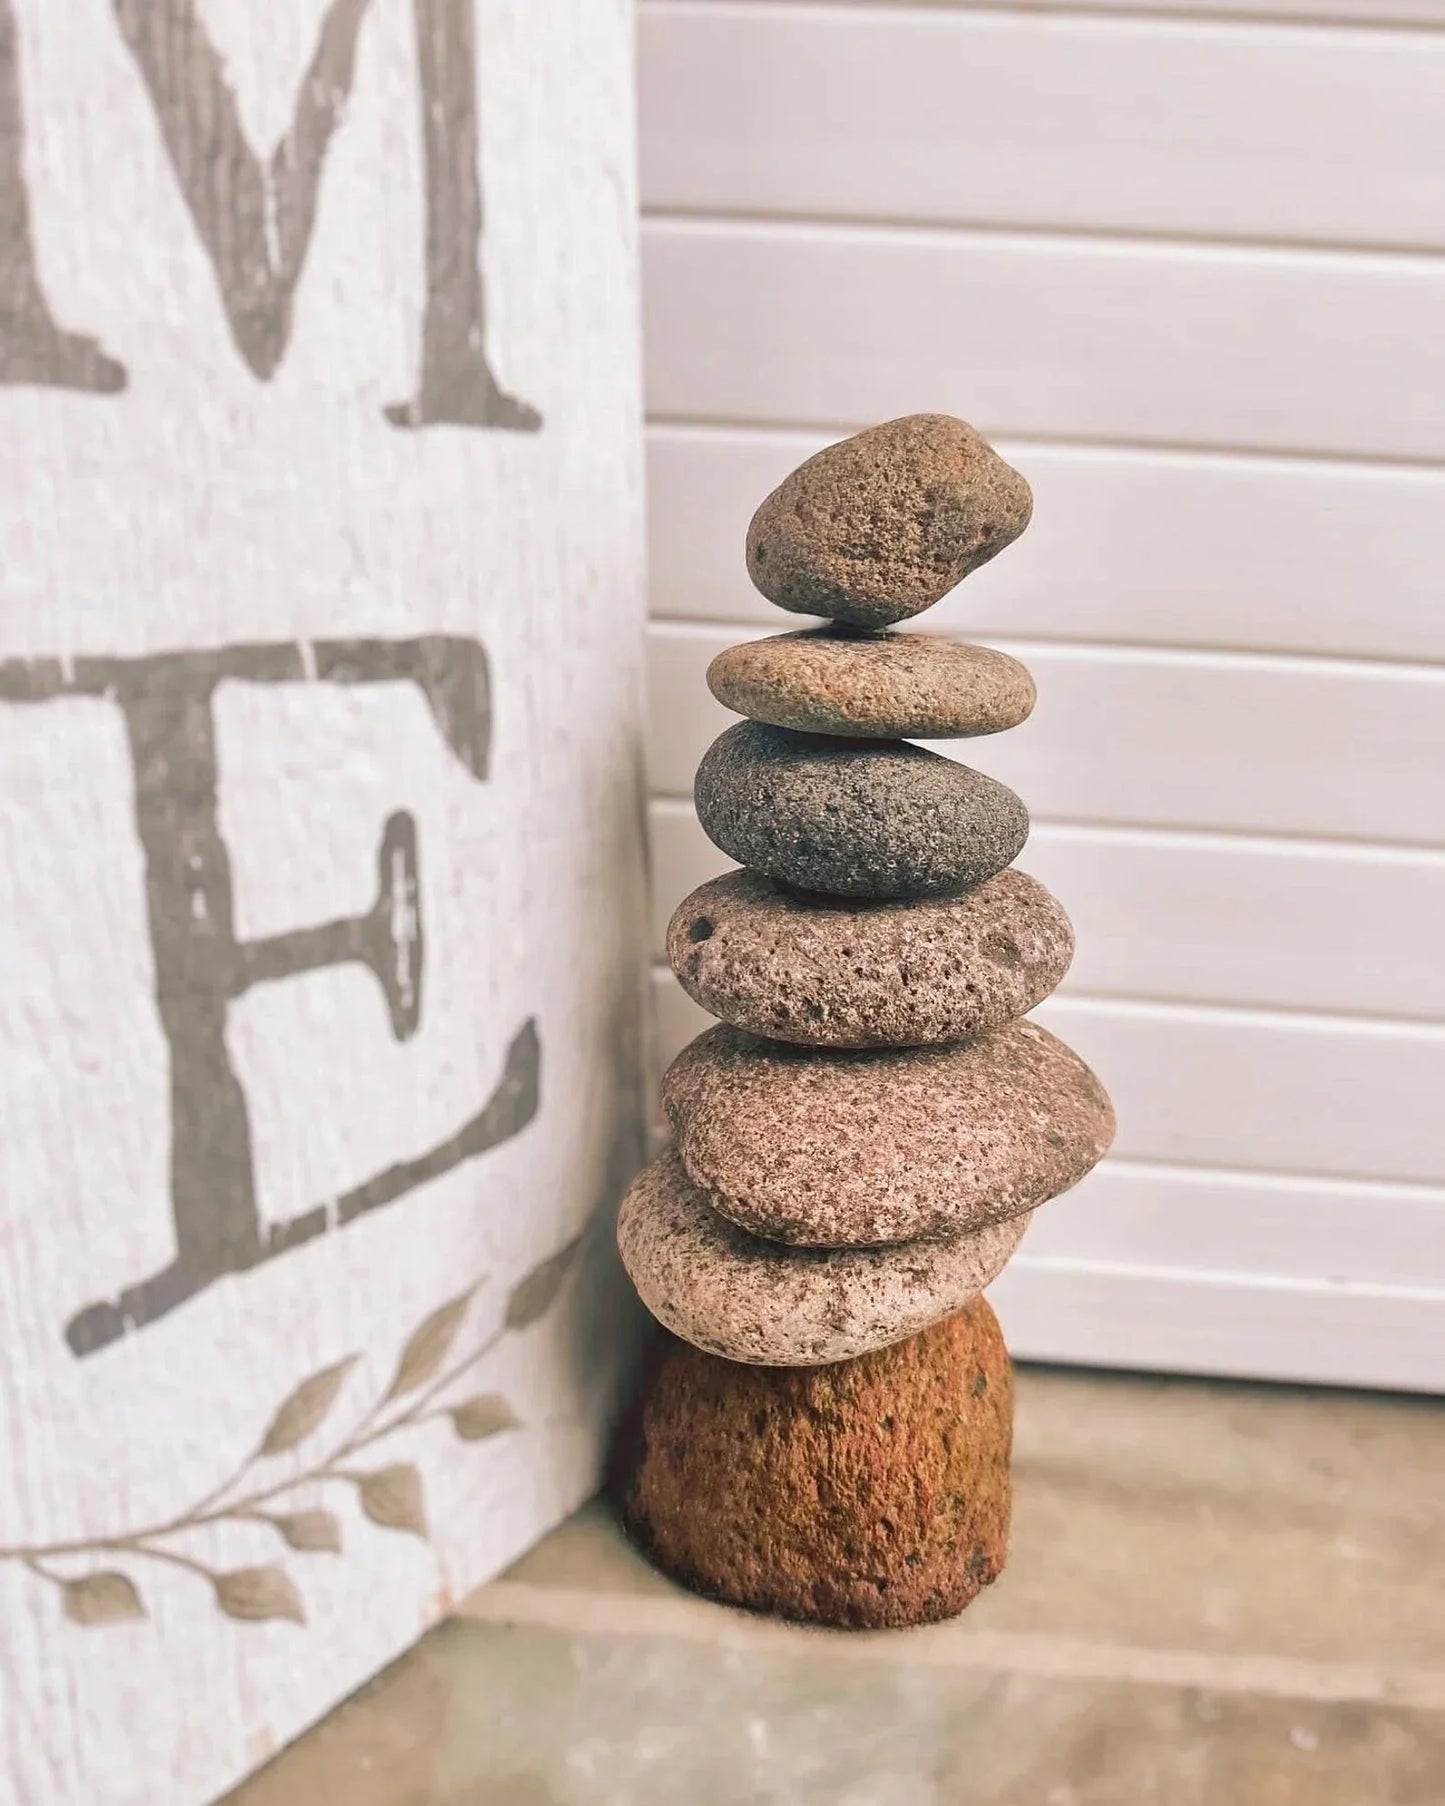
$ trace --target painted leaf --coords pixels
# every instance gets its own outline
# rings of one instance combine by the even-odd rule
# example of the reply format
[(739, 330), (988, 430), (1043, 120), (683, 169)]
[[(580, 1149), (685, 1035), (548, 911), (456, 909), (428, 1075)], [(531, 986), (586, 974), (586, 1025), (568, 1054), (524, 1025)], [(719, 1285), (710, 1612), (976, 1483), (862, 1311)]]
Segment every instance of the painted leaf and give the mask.
[(222, 1612), (231, 1618), (250, 1621), (287, 1620), (300, 1624), (306, 1622), (301, 1600), (293, 1583), (284, 1570), (272, 1565), (239, 1569), (213, 1576), (217, 1602)]
[(272, 1515), (270, 1520), (290, 1547), (302, 1552), (340, 1552), (342, 1545), (341, 1524), (335, 1514), (326, 1509), (310, 1509), (293, 1513)]
[(541, 1318), (556, 1299), (580, 1246), (582, 1238), (578, 1237), (527, 1273), (515, 1286), (509, 1296), (505, 1318), (506, 1328), (515, 1330), (526, 1327)]
[(99, 1571), (65, 1582), (63, 1592), (65, 1616), (72, 1622), (88, 1626), (102, 1625), (147, 1617), (146, 1609), (136, 1588), (128, 1576), (120, 1571)]
[(453, 1407), (450, 1414), (453, 1427), (458, 1437), (467, 1442), (478, 1441), (519, 1426), (519, 1420), (506, 1399), (497, 1394), (485, 1394), (470, 1398)]
[(385, 1396), (386, 1400), (394, 1399), (416, 1389), (436, 1373), (455, 1339), (476, 1288), (474, 1285), (433, 1312), (414, 1332), (403, 1349), (395, 1376)]
[(290, 1451), (296, 1447), (320, 1425), (333, 1405), (345, 1378), (357, 1357), (351, 1356), (310, 1376), (299, 1385), (278, 1409), (258, 1449), (259, 1456), (270, 1456)]
[(413, 1533), (424, 1538), (428, 1535), (423, 1487), (419, 1471), (412, 1464), (397, 1464), (357, 1476), (357, 1482), (361, 1505), (366, 1516), (380, 1527)]

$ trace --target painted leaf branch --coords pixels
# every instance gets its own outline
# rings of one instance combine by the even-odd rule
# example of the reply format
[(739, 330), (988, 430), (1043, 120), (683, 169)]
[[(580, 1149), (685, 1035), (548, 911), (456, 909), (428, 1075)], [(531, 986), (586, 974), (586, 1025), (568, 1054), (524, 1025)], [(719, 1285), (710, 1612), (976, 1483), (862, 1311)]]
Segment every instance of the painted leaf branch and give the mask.
[(497, 1394), (484, 1394), (467, 1399), (452, 1407), (448, 1411), (455, 1434), (463, 1441), (479, 1441), (520, 1425), (519, 1421), (507, 1400)]
[(62, 1583), (65, 1616), (73, 1622), (87, 1627), (146, 1617), (145, 1607), (134, 1584), (126, 1574), (115, 1570), (99, 1570)]
[[(444, 1417), (461, 1443), (478, 1443), (525, 1426), (509, 1401), (496, 1391), (449, 1398), (450, 1389), (483, 1361), (507, 1335), (524, 1331), (545, 1316), (558, 1301), (581, 1246), (580, 1236), (527, 1272), (507, 1294), (500, 1325), (449, 1365), (481, 1281), (440, 1305), (413, 1330), (400, 1351), (392, 1380), (330, 1449), (283, 1478), (254, 1483), (257, 1465), (297, 1451), (331, 1419), (359, 1354), (351, 1354), (300, 1380), (277, 1407), (253, 1451), (216, 1487), (172, 1518), (120, 1533), (45, 1544), (0, 1546), (0, 1560), (18, 1563), (58, 1591), (65, 1620), (90, 1629), (149, 1617), (143, 1594), (132, 1574), (107, 1563), (116, 1556), (180, 1568), (208, 1585), (222, 1614), (240, 1622), (307, 1622), (302, 1597), (288, 1570), (271, 1562), (220, 1570), (191, 1554), (179, 1539), (216, 1525), (254, 1526), (302, 1555), (342, 1554), (342, 1519), (328, 1507), (290, 1504), (290, 1496), (306, 1487), (337, 1486), (351, 1490), (363, 1516), (376, 1527), (429, 1539), (425, 1480), (415, 1461), (353, 1467), (353, 1458), (390, 1437)], [(98, 1565), (78, 1574), (56, 1571), (55, 1561), (93, 1558)]]
[(352, 1355), (304, 1380), (280, 1406), (258, 1448), (259, 1457), (269, 1457), (293, 1450), (320, 1426), (335, 1402), (346, 1376), (359, 1357)]
[(555, 1302), (581, 1245), (580, 1236), (535, 1267), (516, 1284), (509, 1295), (504, 1320), (506, 1329), (517, 1330), (525, 1328), (541, 1318)]
[(450, 1351), (476, 1288), (472, 1287), (433, 1312), (410, 1337), (402, 1352), (394, 1378), (382, 1401), (389, 1402), (416, 1389), (432, 1378)]

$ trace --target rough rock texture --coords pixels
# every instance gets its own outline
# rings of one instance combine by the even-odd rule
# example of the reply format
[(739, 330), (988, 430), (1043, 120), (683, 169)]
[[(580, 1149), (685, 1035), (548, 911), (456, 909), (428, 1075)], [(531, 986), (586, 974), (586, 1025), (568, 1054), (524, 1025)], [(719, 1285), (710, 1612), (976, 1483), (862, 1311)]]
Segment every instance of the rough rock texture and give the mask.
[(711, 840), (741, 864), (803, 889), (842, 896), (894, 898), (952, 894), (984, 880), (1012, 862), (1028, 837), (1028, 814), (1021, 800), (1007, 787), (968, 767), (906, 743), (835, 739), (744, 721), (723, 733), (706, 752), (697, 772), (694, 794), (699, 820)]
[(667, 950), (671, 967), (688, 994), (713, 1016), (741, 1028), (797, 1044), (846, 1048), (907, 1047), (961, 1040), (1020, 1017), (1053, 991), (1069, 968), (1074, 935), (1063, 909), (1035, 879), (1010, 867), (961, 897), (900, 902), (867, 902), (811, 896), (780, 887), (759, 873), (736, 871), (702, 885), (684, 900), (668, 925)]
[(821, 734), (889, 738), (949, 738), (992, 734), (1018, 725), (1030, 715), (1037, 694), (1031, 675), (1019, 661), (993, 649), (914, 634), (865, 635), (822, 627), (744, 643), (718, 654), (706, 672), (713, 696), (729, 708), (756, 721)]
[(717, 1213), (688, 1178), (675, 1150), (668, 1149), (636, 1178), (623, 1201), (618, 1220), (618, 1246), (625, 1266), (646, 1308), (668, 1329), (691, 1344), (733, 1361), (798, 1367), (850, 1359), (915, 1333), (955, 1311), (992, 1282), (1012, 1255), (1029, 1224), (1027, 1214), (954, 1239), (837, 1251), (782, 1246), (750, 1235)]
[(946, 415), (919, 414), (884, 423), (824, 449), (797, 468), (758, 508), (748, 530), (746, 552), (749, 575), (762, 594), (789, 611), (825, 616), (862, 627), (881, 627), (914, 616), (940, 599), (968, 573), (998, 553), (1026, 528), (1033, 504), (1028, 484), (965, 422)]
[(959, 1045), (860, 1053), (795, 1048), (721, 1024), (698, 1037), (676, 1057), (663, 1078), (662, 1097), (685, 1168), (716, 1208), (749, 1232), (777, 1241), (823, 1247), (861, 1246), (964, 1233), (1031, 1209), (1076, 1184), (1107, 1151), (1114, 1129), (1112, 1106), (1094, 1074), (1071, 1050), (1033, 1022), (1021, 1021)]
[(662, 1570), (705, 1596), (788, 1618), (854, 1628), (898, 1627), (952, 1617), (1000, 1574), (1007, 1554), (1013, 1375), (996, 1320), (982, 1298), (923, 1333), (852, 1361), (807, 1369), (737, 1365), (665, 1337), (654, 1352), (637, 1405), (615, 1450), (612, 1484), (628, 1533)]

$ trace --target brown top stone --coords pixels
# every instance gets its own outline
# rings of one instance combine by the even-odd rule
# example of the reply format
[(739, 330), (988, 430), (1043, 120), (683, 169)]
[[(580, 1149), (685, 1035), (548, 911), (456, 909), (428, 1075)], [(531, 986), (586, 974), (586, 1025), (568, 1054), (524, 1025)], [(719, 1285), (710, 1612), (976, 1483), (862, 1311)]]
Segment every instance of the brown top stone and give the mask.
[(697, 772), (694, 795), (699, 821), (711, 840), (740, 864), (806, 890), (848, 897), (896, 898), (956, 894), (1010, 864), (1028, 838), (1028, 811), (1012, 790), (965, 765), (902, 741), (843, 740), (743, 720), (720, 736), (706, 752)]
[(1058, 985), (1069, 966), (1074, 942), (1067, 915), (1039, 882), (1011, 867), (959, 897), (898, 902), (870, 902), (814, 896), (783, 888), (757, 872), (734, 871), (699, 887), (678, 907), (668, 927), (667, 947), (670, 966), (689, 995), (714, 1017), (761, 1035), (810, 1046), (847, 1048), (902, 1047), (959, 1041), (1026, 1014)]
[(807, 1246), (862, 1246), (963, 1233), (1022, 1213), (1075, 1185), (1107, 1151), (1115, 1128), (1112, 1107), (1098, 1080), (1076, 1054), (1033, 1022), (1021, 1021), (953, 1046), (854, 1053), (796, 1048), (720, 1024), (689, 1043), (664, 1074), (662, 1097), (687, 1174), (730, 1219), (757, 1236)]
[(947, 415), (918, 413), (875, 426), (822, 450), (796, 469), (758, 508), (748, 530), (746, 552), (749, 573), (758, 590), (782, 608), (870, 628), (883, 627), (915, 615), (938, 601), (966, 575), (1007, 546), (1027, 525), (1033, 504), (1028, 484), (967, 423)]
[(637, 1177), (623, 1201), (618, 1219), (618, 1244), (623, 1262), (649, 1312), (682, 1339), (733, 1361), (789, 1366), (845, 1360), (917, 1332), (956, 1310), (995, 1279), (1021, 1240), (1029, 1220), (1028, 1214), (956, 1238), (884, 1247), (831, 1251), (783, 1246), (748, 1234), (711, 1208), (704, 1194), (691, 1183), (674, 1149), (667, 1150)]
[(819, 734), (889, 738), (952, 738), (990, 734), (1016, 726), (1031, 713), (1036, 693), (1032, 677), (1022, 664), (1005, 654), (983, 647), (921, 635), (886, 633), (870, 636), (821, 627), (744, 643), (718, 654), (707, 671), (707, 682), (715, 697), (729, 708), (756, 721)]
[[(1001, 1334), (986, 1300), (980, 1298), (927, 1331), (855, 1360), (802, 1369), (750, 1366), (718, 1358), (667, 1337), (660, 1339), (644, 1372), (640, 1395), (614, 1450), (611, 1484), (630, 1535), (662, 1570), (707, 1596), (789, 1618), (860, 1628), (910, 1625), (944, 1618), (961, 1610), (1003, 1567), (1008, 1541), (1013, 1377)], [(905, 1786), (899, 1799), (922, 1796)]]

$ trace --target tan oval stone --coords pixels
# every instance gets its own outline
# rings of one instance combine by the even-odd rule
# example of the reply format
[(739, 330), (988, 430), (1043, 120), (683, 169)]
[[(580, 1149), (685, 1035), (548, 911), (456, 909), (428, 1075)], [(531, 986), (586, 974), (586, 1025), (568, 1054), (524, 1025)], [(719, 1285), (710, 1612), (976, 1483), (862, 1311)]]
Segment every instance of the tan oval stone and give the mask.
[(1113, 1139), (1114, 1113), (1100, 1082), (1078, 1056), (1035, 1023), (1022, 1020), (962, 1044), (864, 1053), (802, 1049), (720, 1025), (697, 1037), (673, 1062), (663, 1079), (662, 1097), (686, 1171), (719, 1211), (755, 1236), (804, 1246), (847, 1247), (959, 1234), (1021, 1214), (1073, 1186), (1099, 1161)]
[(780, 607), (868, 628), (883, 627), (920, 613), (1017, 537), (1028, 523), (1033, 502), (1027, 482), (964, 421), (942, 414), (917, 414), (886, 422), (825, 448), (793, 471), (756, 511), (747, 533), (747, 566), (756, 588)]
[(781, 1246), (749, 1234), (711, 1208), (705, 1196), (689, 1179), (674, 1149), (669, 1149), (639, 1175), (623, 1200), (618, 1221), (618, 1245), (624, 1265), (649, 1312), (681, 1339), (732, 1361), (788, 1366), (813, 1365), (849, 1359), (916, 1333), (959, 1308), (995, 1279), (1020, 1242), (1029, 1221), (1028, 1214), (949, 1240), (835, 1251)]
[(1029, 716), (1037, 696), (1032, 676), (1018, 660), (989, 648), (915, 634), (859, 635), (821, 627), (744, 643), (718, 654), (707, 671), (707, 682), (715, 697), (731, 710), (757, 721), (806, 732), (855, 737), (939, 739), (985, 735), (1013, 728)]
[(960, 1041), (1024, 1015), (1055, 989), (1068, 968), (1075, 942), (1065, 911), (1041, 884), (1016, 868), (1007, 868), (962, 896), (901, 902), (859, 902), (791, 891), (752, 871), (734, 871), (699, 887), (677, 908), (668, 927), (667, 948), (670, 966), (689, 995), (712, 1015), (739, 1028), (797, 1044), (841, 1048), (906, 1047)]
[[(664, 1572), (707, 1596), (789, 1618), (860, 1629), (934, 1622), (962, 1610), (1004, 1567), (1009, 1529), (1012, 1372), (999, 1328), (986, 1300), (979, 1298), (925, 1332), (851, 1361), (807, 1368), (755, 1367), (721, 1359), (668, 1337), (660, 1337), (643, 1374), (639, 1397), (614, 1447), (610, 1481), (629, 1534)], [(905, 1785), (898, 1799), (920, 1797)]]

